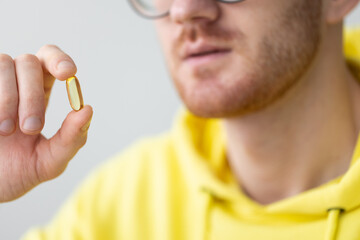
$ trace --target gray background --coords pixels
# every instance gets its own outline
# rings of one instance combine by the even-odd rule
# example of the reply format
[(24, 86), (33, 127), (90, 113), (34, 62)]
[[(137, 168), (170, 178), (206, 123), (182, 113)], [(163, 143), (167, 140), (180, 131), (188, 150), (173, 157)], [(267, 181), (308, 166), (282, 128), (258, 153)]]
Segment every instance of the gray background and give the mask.
[[(81, 82), (85, 102), (92, 105), (95, 111), (87, 144), (70, 163), (65, 173), (55, 180), (42, 184), (20, 199), (10, 203), (0, 204), (0, 240), (16, 240), (32, 226), (44, 224), (51, 220), (59, 207), (71, 194), (84, 177), (94, 168), (141, 137), (153, 135), (164, 131), (170, 127), (175, 113), (181, 104), (168, 76), (153, 27), (153, 23), (143, 19), (134, 14), (125, 0), (110, 0), (104, 1), (96, 0), (63, 0), (59, 1), (49, 0), (0, 0), (0, 52), (10, 54), (13, 58), (24, 53), (35, 53), (44, 44), (56, 44), (73, 57), (78, 67), (78, 76)], [(47, 114), (44, 134), (49, 137), (55, 133), (68, 112), (71, 111), (67, 98), (64, 82), (56, 81)], [(360, 9), (359, 7), (347, 18), (347, 23), (353, 25), (360, 22)]]

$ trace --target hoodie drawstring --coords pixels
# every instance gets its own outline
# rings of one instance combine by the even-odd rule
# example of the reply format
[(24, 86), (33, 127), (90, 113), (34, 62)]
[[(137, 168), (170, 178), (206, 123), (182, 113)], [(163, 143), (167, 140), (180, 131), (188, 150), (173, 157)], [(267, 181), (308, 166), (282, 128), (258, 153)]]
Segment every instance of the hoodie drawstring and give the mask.
[(203, 240), (208, 240), (210, 239), (211, 223), (211, 210), (214, 204), (217, 203), (223, 203), (224, 201), (223, 199), (219, 197), (216, 193), (211, 190), (211, 189), (204, 186), (204, 187), (201, 188), (200, 191), (205, 194), (208, 195), (208, 199), (206, 208), (205, 217), (204, 236)]
[(344, 208), (338, 207), (333, 207), (335, 208), (330, 208), (328, 209), (327, 228), (325, 234), (325, 240), (336, 240), (337, 233), (339, 222), (339, 218), (341, 213), (345, 211)]
[[(345, 212), (345, 209), (340, 207), (332, 207), (334, 208), (329, 208), (327, 211), (328, 213), (325, 236), (325, 240), (336, 240), (339, 224), (339, 219), (342, 213)], [(223, 202), (224, 200), (219, 197), (210, 189), (206, 187), (201, 187), (200, 191), (208, 195), (208, 199), (206, 208), (205, 213), (205, 219), (203, 240), (208, 240), (210, 237), (210, 227), (211, 229), (210, 223), (211, 219), (210, 215), (211, 209), (215, 203), (216, 202)]]
[(206, 205), (205, 216), (204, 231), (203, 236), (203, 240), (207, 240), (209, 239), (210, 229), (210, 213), (213, 203), (214, 203), (215, 195), (210, 189), (206, 187), (202, 187), (200, 190), (200, 191), (208, 196), (207, 207)]

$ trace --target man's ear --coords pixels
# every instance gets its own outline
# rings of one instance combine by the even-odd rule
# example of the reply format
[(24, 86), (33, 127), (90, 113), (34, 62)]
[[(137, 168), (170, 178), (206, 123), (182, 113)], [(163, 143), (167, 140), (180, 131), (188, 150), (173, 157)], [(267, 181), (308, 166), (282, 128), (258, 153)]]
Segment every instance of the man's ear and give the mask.
[(356, 7), (360, 0), (329, 0), (328, 3), (326, 14), (326, 19), (329, 24), (334, 24), (339, 22), (343, 20), (348, 13)]

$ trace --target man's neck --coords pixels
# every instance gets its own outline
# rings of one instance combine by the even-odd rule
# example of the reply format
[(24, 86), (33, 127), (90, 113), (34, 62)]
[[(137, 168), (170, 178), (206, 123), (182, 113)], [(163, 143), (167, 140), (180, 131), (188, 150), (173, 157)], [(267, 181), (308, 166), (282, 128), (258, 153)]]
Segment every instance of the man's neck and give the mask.
[(229, 164), (244, 192), (255, 201), (261, 204), (268, 204), (297, 194), (320, 185), (345, 173), (349, 167), (359, 128), (360, 105), (358, 106), (360, 91), (355, 78), (349, 73), (342, 57), (341, 49), (329, 51), (323, 46), (318, 57), (309, 71), (287, 94), (267, 108), (248, 115), (223, 120), (228, 141), (228, 158)]

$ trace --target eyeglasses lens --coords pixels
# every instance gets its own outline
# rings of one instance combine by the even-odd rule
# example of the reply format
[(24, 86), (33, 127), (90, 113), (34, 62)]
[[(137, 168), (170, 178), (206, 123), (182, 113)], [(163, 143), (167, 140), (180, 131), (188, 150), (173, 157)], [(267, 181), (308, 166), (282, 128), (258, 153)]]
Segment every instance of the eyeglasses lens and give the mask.
[[(149, 18), (158, 18), (164, 16), (168, 13), (172, 3), (173, 3), (173, 0), (129, 0), (131, 4), (135, 9), (135, 10), (143, 16)], [(219, 2), (228, 3), (233, 3), (245, 1), (243, 0), (218, 0)]]
[(139, 13), (147, 17), (153, 18), (162, 16), (166, 14), (169, 10), (173, 1), (174, 0), (130, 0), (132, 4)]

